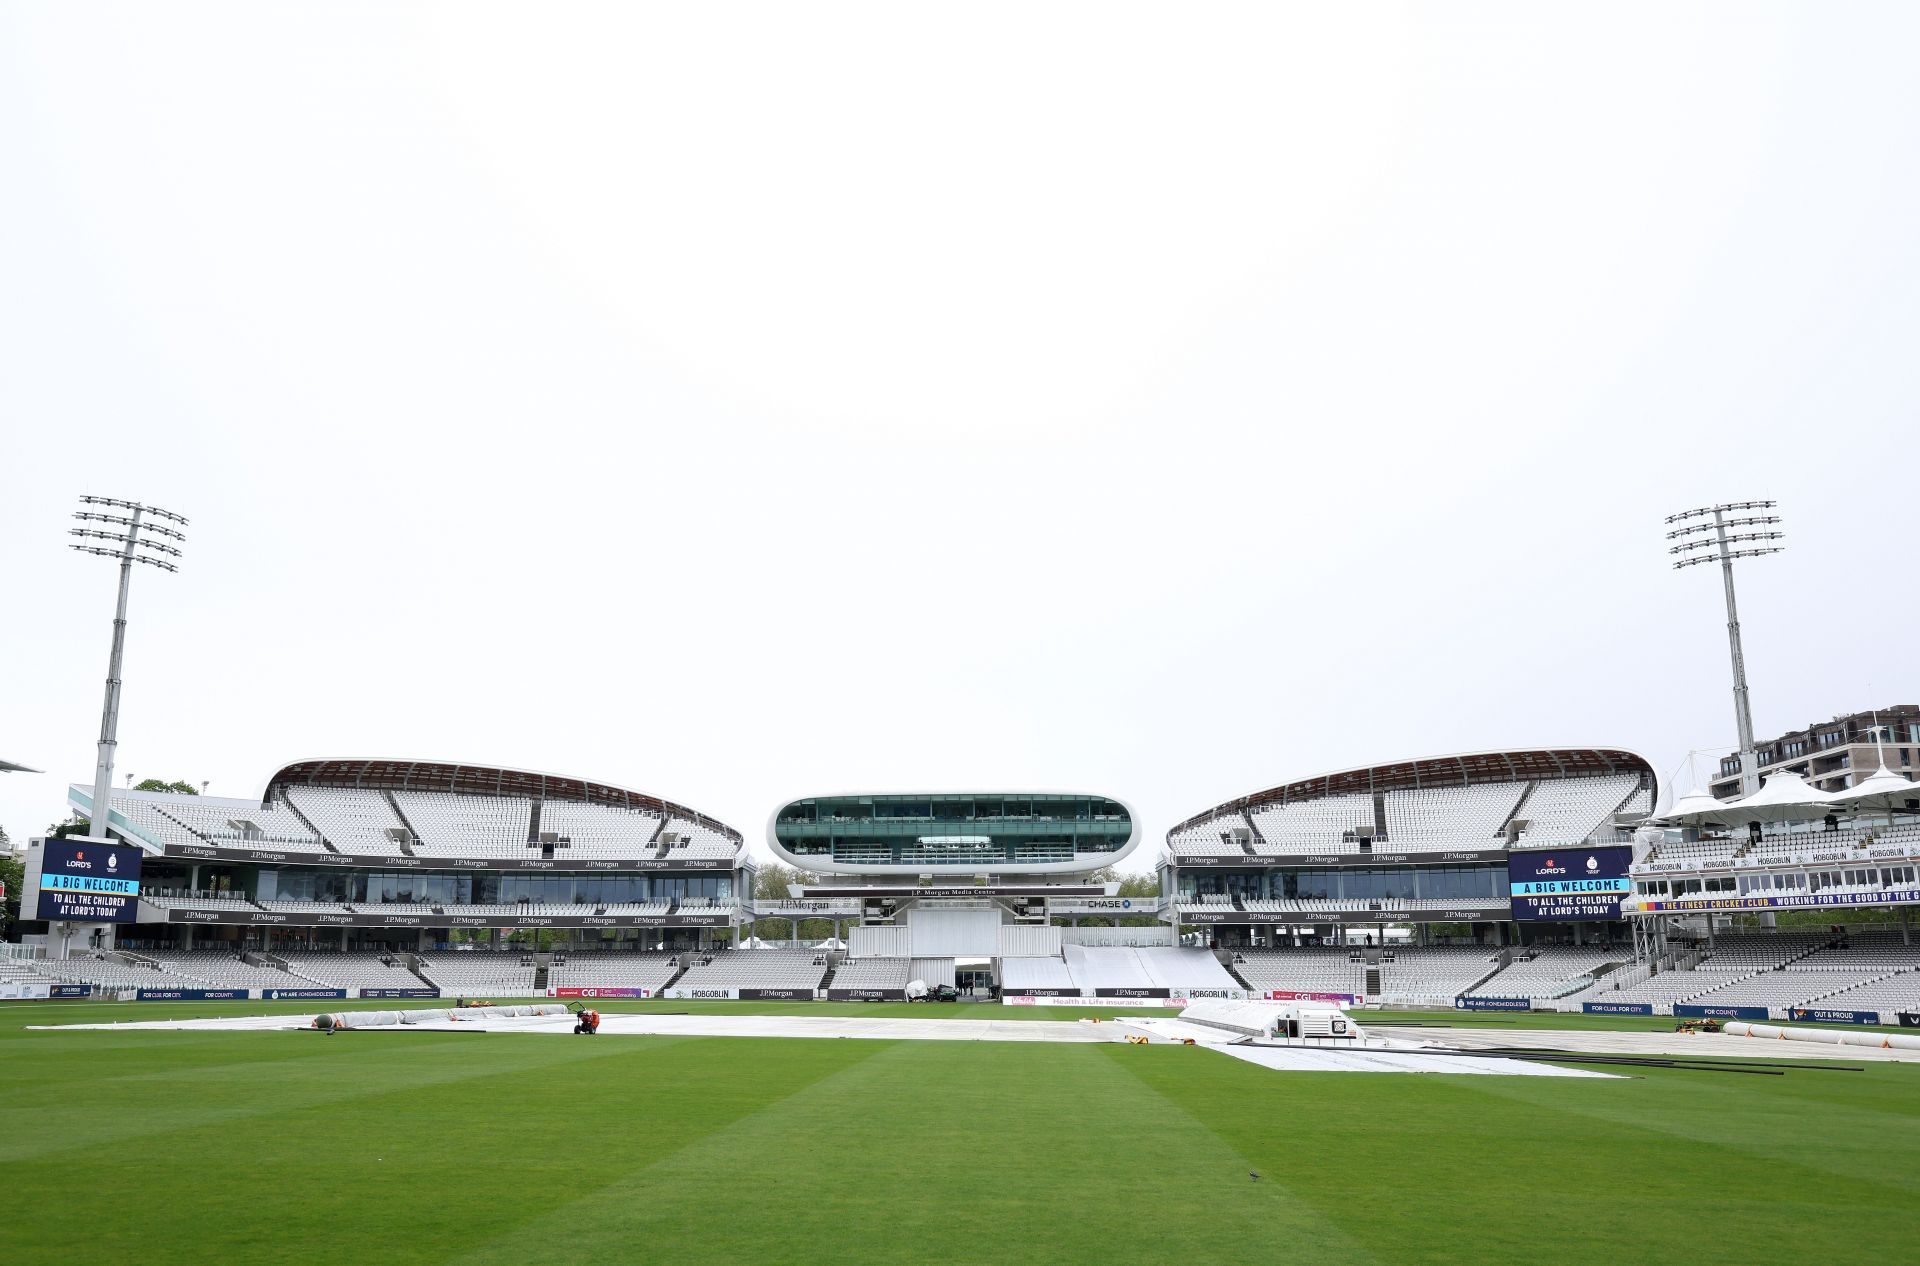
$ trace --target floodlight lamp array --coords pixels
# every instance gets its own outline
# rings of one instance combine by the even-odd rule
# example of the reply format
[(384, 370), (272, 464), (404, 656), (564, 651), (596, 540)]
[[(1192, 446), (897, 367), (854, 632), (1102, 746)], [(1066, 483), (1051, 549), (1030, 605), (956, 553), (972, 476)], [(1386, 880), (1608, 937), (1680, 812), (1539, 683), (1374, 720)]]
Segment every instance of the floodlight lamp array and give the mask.
[[(108, 549), (86, 544), (73, 544), (72, 548), (84, 552), (146, 564), (170, 572), (177, 572), (178, 566), (155, 554), (177, 559), (183, 555), (179, 545), (186, 540), (184, 532), (147, 520), (147, 516), (156, 516), (184, 526), (188, 523), (184, 517), (157, 508), (112, 498), (81, 496), (82, 504), (128, 509), (139, 512), (135, 518), (86, 510), (73, 512), (72, 517), (87, 525), (69, 529), (69, 535), (85, 539), (112, 542), (120, 548)], [(117, 530), (105, 530), (93, 524), (106, 525)]]
[(146, 515), (156, 516), (179, 524), (184, 527), (190, 525), (189, 520), (185, 517), (157, 507), (120, 499), (82, 495), (79, 499), (83, 504), (107, 506), (130, 510), (137, 510)]
[(1663, 522), (1669, 525), (1687, 520), (1733, 511), (1767, 510), (1776, 508), (1777, 502), (1771, 500), (1735, 502), (1697, 508), (1667, 516)]
[(1713, 554), (1692, 556), (1673, 563), (1673, 568), (1678, 569), (1693, 565), (1729, 559), (1757, 557), (1785, 552), (1781, 546), (1755, 549), (1735, 549)]
[(1785, 534), (1777, 532), (1732, 533), (1723, 538), (1697, 538), (1669, 548), (1669, 555), (1685, 554), (1700, 550), (1713, 550), (1723, 545), (1730, 545), (1735, 543), (1780, 540), (1784, 539)]
[[(81, 511), (73, 513), (72, 517), (78, 520), (114, 524), (126, 528), (136, 527), (134, 520), (119, 516), (105, 515), (92, 512)], [(142, 522), (137, 525), (139, 530), (156, 534), (183, 541), (186, 537), (182, 532), (150, 522)]]
[(128, 560), (122, 551), (81, 544), (73, 544), (69, 547), (78, 551), (120, 560), (138, 562), (156, 567), (171, 573), (177, 573), (178, 568), (175, 564), (160, 559), (137, 555)]

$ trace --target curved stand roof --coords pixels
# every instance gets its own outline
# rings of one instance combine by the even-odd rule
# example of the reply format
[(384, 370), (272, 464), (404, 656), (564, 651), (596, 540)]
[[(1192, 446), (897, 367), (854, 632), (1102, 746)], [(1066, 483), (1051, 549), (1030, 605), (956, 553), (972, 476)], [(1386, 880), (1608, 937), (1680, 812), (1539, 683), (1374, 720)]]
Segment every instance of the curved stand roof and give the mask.
[(738, 844), (744, 841), (739, 830), (679, 803), (614, 785), (549, 773), (469, 763), (396, 759), (314, 759), (297, 761), (281, 768), (269, 781), (263, 802), (270, 802), (282, 786), (303, 786), (439, 792), (562, 800), (627, 809), (645, 810), (693, 821), (720, 832)]
[(1186, 819), (1169, 830), (1168, 836), (1229, 812), (1316, 799), (1334, 795), (1436, 787), (1454, 787), (1493, 782), (1636, 773), (1658, 780), (1649, 761), (1628, 749), (1609, 747), (1537, 747), (1443, 755), (1352, 768), (1302, 779), (1237, 798)]

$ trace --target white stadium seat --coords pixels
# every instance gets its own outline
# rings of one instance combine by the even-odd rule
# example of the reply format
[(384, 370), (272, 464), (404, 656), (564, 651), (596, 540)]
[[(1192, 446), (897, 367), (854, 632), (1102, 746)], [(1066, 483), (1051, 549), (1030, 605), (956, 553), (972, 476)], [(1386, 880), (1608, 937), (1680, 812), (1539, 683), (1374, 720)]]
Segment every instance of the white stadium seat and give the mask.
[(704, 962), (697, 959), (676, 984), (676, 988), (699, 989), (817, 989), (827, 972), (827, 962), (823, 955), (808, 951), (742, 949), (724, 951), (711, 955)]

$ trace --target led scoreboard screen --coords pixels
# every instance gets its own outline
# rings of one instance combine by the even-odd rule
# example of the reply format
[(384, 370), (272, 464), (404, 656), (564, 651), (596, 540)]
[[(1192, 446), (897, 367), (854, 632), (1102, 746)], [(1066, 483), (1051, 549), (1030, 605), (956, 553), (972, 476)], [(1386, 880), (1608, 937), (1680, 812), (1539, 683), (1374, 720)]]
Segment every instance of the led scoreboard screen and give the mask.
[(21, 915), (42, 920), (132, 923), (137, 919), (142, 850), (91, 839), (47, 839), (41, 847), (37, 880), (29, 873), (27, 888), (38, 896), (37, 913)]
[(1631, 846), (1604, 846), (1548, 851), (1512, 852), (1508, 858), (1512, 917), (1521, 921), (1609, 921), (1621, 918), (1621, 901), (1633, 891), (1628, 871), (1632, 858)]

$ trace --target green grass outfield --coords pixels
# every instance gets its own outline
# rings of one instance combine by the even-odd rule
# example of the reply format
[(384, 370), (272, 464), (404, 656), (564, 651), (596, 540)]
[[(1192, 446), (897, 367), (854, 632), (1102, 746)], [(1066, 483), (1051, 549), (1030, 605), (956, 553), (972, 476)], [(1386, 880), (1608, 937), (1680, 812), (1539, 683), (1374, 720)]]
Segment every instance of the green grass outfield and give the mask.
[[(312, 1003), (0, 1004), (0, 1261), (258, 1262), (1229, 1262), (1794, 1262), (1831, 1257), (1907, 1261), (1920, 1231), (1920, 1067), (1882, 1065), (1762, 1076), (1653, 1070), (1624, 1081), (1272, 1072), (1193, 1047), (449, 1034), (25, 1032), (27, 1024), (316, 1010)], [(1065, 1019), (1089, 1012), (1062, 1008), (618, 1001), (604, 1009)], [(1670, 1019), (1445, 1014), (1380, 1017), (1505, 1027), (1671, 1028)]]

